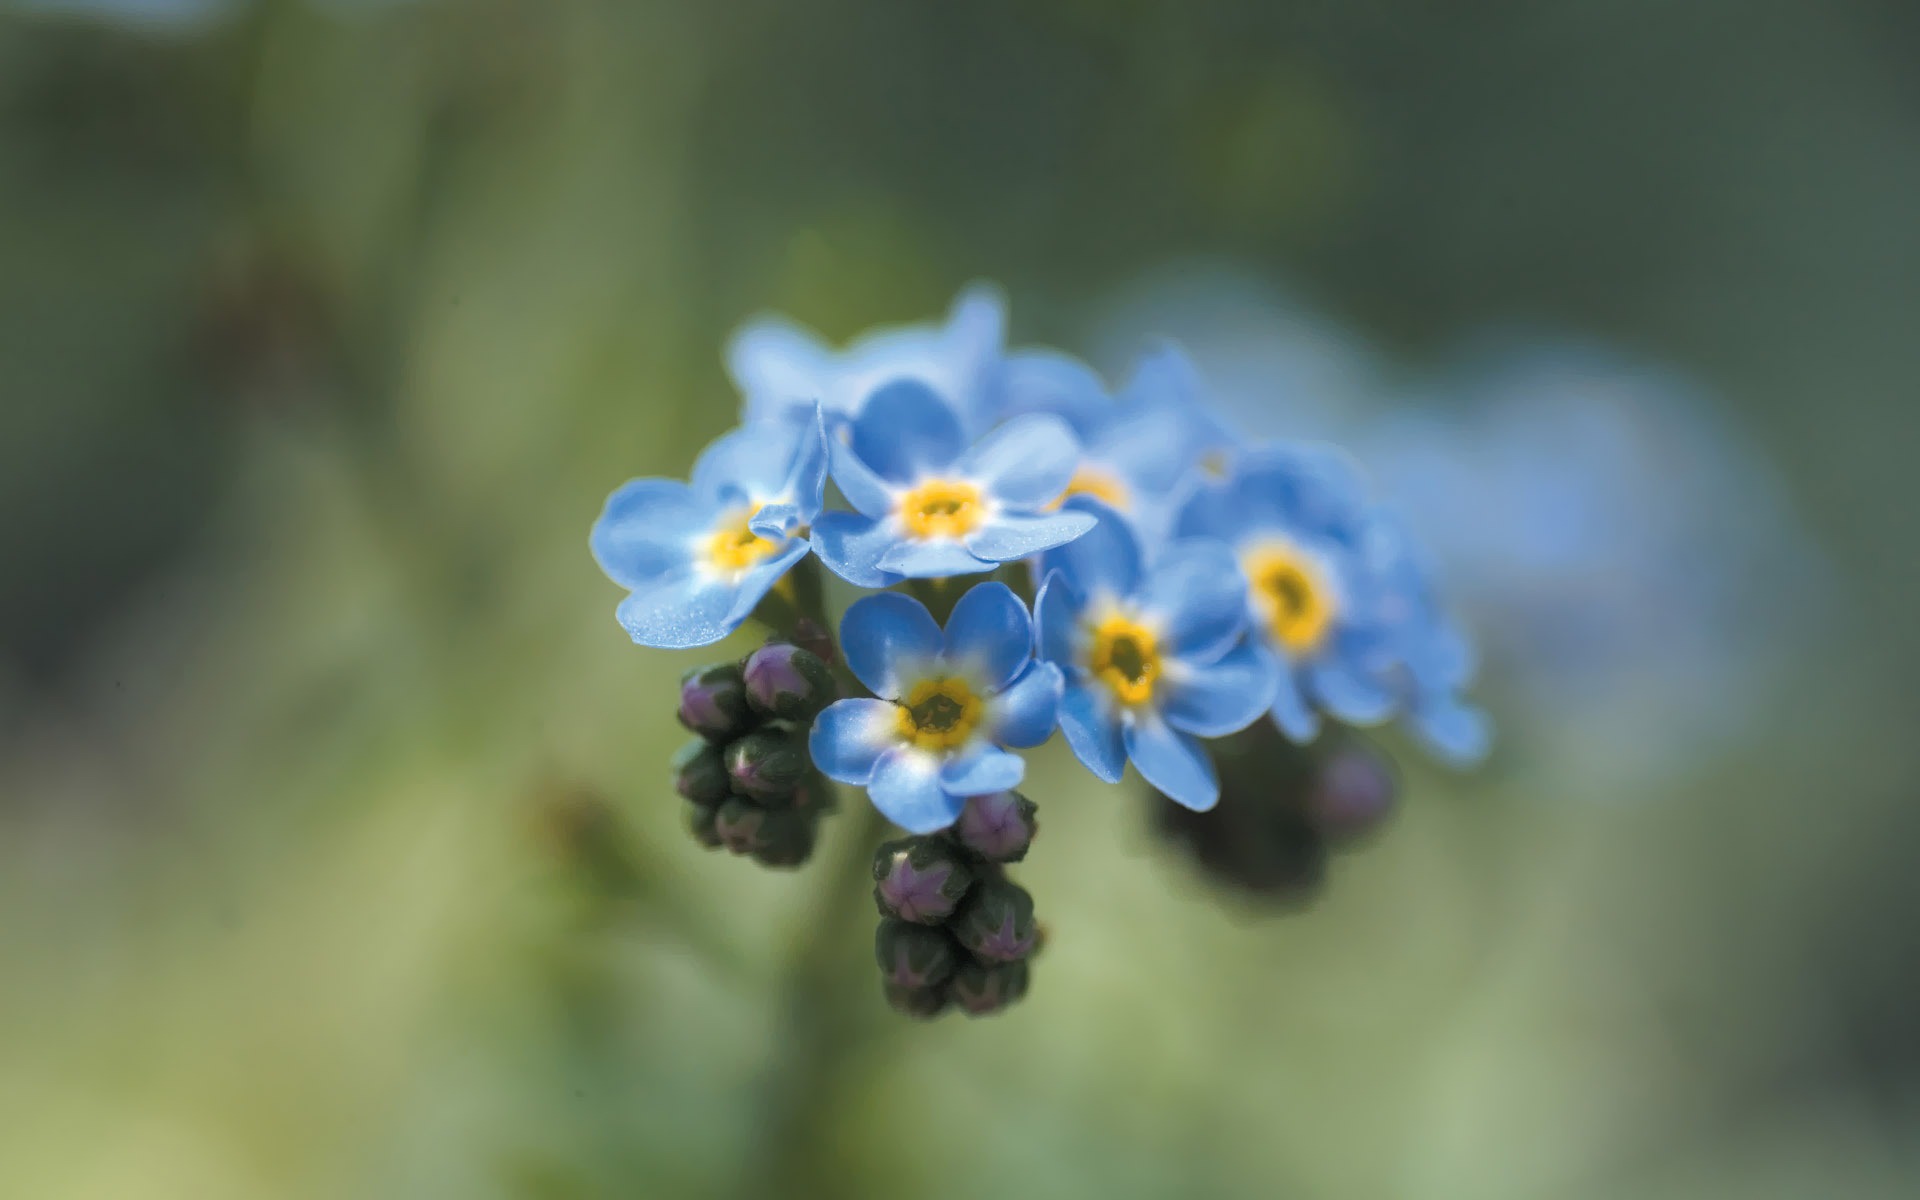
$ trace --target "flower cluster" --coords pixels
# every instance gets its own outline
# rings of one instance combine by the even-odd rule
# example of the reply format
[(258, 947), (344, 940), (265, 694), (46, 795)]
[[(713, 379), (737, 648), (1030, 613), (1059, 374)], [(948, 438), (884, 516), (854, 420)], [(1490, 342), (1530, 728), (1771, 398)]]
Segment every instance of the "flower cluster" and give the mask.
[(1422, 557), (1342, 455), (1321, 446), (1244, 443), (1208, 412), (1203, 381), (1176, 347), (1154, 347), (1115, 390), (1084, 364), (1056, 350), (1006, 348), (1002, 305), (989, 290), (968, 290), (943, 324), (874, 333), (839, 351), (785, 321), (761, 320), (735, 336), (727, 365), (743, 396), (743, 424), (701, 454), (688, 481), (634, 480), (612, 494), (591, 541), (605, 573), (629, 591), (616, 615), (635, 642), (664, 648), (713, 644), (753, 617), (781, 632), (828, 626), (820, 570), (873, 593), (852, 601), (837, 629), (849, 681), (865, 690), (782, 727), (783, 752), (803, 741), (810, 770), (865, 790), (879, 813), (920, 838), (951, 828), (973, 804), (1008, 794), (1024, 780), (1023, 751), (1046, 742), (1055, 729), (1095, 777), (1118, 783), (1128, 762), (1160, 793), (1194, 813), (1213, 809), (1222, 791), (1210, 744), (1265, 719), (1291, 743), (1310, 743), (1325, 722), (1373, 726), (1399, 717), (1447, 759), (1466, 763), (1486, 750), (1486, 723), (1461, 697), (1473, 660), (1440, 605)]

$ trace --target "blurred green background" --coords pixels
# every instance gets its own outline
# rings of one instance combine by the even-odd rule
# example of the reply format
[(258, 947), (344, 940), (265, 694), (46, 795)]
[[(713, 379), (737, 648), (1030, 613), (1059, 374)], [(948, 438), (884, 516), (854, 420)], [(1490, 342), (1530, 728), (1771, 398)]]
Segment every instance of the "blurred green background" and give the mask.
[[(38, 0), (0, 10), (0, 1195), (24, 1197), (1168, 1196), (1325, 1197), (1910, 1197), (1920, 1190), (1920, 903), (1915, 595), (1920, 544), (1906, 473), (1920, 447), (1920, 10), (1898, 0), (1285, 4), (712, 2), (234, 3), (190, 22), (102, 20)], [(1052, 937), (1027, 1001), (994, 1021), (908, 1024), (879, 1002), (849, 813), (808, 870), (780, 875), (695, 848), (665, 783), (673, 677), (703, 657), (629, 646), (584, 543), (604, 494), (631, 474), (677, 474), (735, 412), (719, 349), (739, 319), (775, 307), (840, 338), (872, 323), (933, 316), (969, 278), (1007, 286), (1016, 338), (1084, 346), (1092, 312), (1140, 275), (1200, 255), (1287, 280), (1411, 361), (1488, 319), (1545, 319), (1620, 340), (1709, 378), (1778, 464), (1846, 599), (1741, 741), (1603, 804), (1555, 758), (1509, 740), (1487, 770), (1453, 777), (1410, 763), (1405, 813), (1305, 914), (1276, 917), (1219, 894), (1154, 845), (1134, 794), (1096, 785), (1053, 744), (1032, 768), (1046, 831), (1022, 870)]]

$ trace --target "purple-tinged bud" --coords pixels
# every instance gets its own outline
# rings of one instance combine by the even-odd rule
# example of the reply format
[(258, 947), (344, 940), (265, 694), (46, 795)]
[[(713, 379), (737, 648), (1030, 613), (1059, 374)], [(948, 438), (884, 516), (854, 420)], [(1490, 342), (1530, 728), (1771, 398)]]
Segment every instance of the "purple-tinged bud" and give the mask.
[(725, 843), (718, 829), (719, 807), (694, 803), (688, 805), (688, 827), (695, 841), (707, 849), (717, 849)]
[(794, 624), (791, 639), (793, 643), (815, 655), (830, 667), (835, 663), (836, 649), (832, 635), (824, 626), (810, 618), (803, 617)]
[(1018, 862), (1024, 858), (1037, 831), (1037, 806), (1021, 794), (1009, 791), (970, 798), (961, 815), (949, 832), (955, 840), (972, 852), (990, 861), (1002, 863)]
[(727, 745), (725, 763), (734, 791), (749, 797), (768, 807), (791, 807), (795, 791), (807, 778), (812, 766), (803, 738), (790, 731), (764, 727)]
[(682, 679), (677, 712), (679, 721), (691, 731), (711, 741), (725, 742), (745, 732), (755, 724), (755, 718), (748, 706), (742, 670), (738, 664), (724, 663), (698, 668), (687, 673)]
[(1391, 762), (1383, 754), (1357, 741), (1349, 741), (1320, 764), (1305, 794), (1303, 807), (1306, 820), (1321, 834), (1336, 845), (1347, 845), (1373, 833), (1386, 822), (1396, 807), (1397, 785)]
[(1018, 885), (1000, 877), (982, 877), (958, 909), (947, 928), (974, 957), (987, 962), (1012, 962), (1028, 957), (1038, 945), (1031, 894)]
[[(717, 834), (732, 853), (740, 855), (769, 856), (779, 859), (791, 856), (791, 847), (802, 840), (810, 852), (813, 835), (813, 822), (803, 815), (789, 811), (771, 811), (760, 807), (741, 797), (728, 798), (717, 810), (715, 824)], [(803, 853), (796, 861), (805, 859)]]
[(936, 987), (924, 988), (904, 987), (890, 983), (883, 983), (883, 990), (888, 1003), (898, 1013), (919, 1020), (931, 1020), (942, 1014), (948, 1006), (948, 995), (944, 988)]
[(969, 962), (961, 963), (948, 983), (947, 996), (970, 1017), (987, 1015), (1001, 1010), (1016, 1002), (1026, 994), (1030, 979), (1030, 968), (1026, 961), (992, 964)]
[(942, 929), (889, 919), (882, 921), (876, 932), (875, 955), (885, 983), (900, 988), (929, 989), (944, 983), (952, 973), (961, 956), (952, 939)]
[(811, 772), (792, 790), (791, 807), (797, 811), (809, 813), (817, 817), (836, 810), (837, 804), (837, 795), (832, 785), (817, 772)]
[(943, 839), (919, 837), (889, 842), (879, 846), (872, 867), (875, 901), (882, 915), (922, 924), (938, 924), (951, 916), (973, 882), (974, 874)]
[(820, 657), (792, 643), (772, 642), (755, 651), (746, 661), (743, 671), (746, 698), (749, 705), (761, 715), (803, 723), (809, 722), (835, 698), (837, 690), (831, 669)]
[(694, 739), (681, 747), (672, 760), (675, 790), (683, 798), (698, 805), (715, 806), (731, 793), (730, 778), (720, 749), (703, 739)]
[(763, 843), (751, 856), (763, 866), (782, 869), (798, 867), (810, 859), (816, 844), (818, 823), (812, 816), (794, 811), (770, 812), (762, 829)]

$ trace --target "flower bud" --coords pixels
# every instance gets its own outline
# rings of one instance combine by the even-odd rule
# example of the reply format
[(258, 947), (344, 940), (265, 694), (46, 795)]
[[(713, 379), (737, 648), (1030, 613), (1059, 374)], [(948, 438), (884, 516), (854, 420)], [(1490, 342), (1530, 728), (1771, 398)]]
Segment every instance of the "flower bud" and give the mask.
[(767, 728), (746, 735), (728, 745), (725, 754), (725, 763), (734, 790), (769, 807), (788, 807), (792, 802), (795, 789), (805, 780), (812, 767), (802, 738), (787, 730)]
[(881, 921), (876, 933), (875, 955), (885, 983), (899, 988), (930, 989), (942, 984), (952, 973), (960, 957), (952, 939), (942, 929), (891, 919)]
[(950, 917), (972, 883), (974, 874), (942, 839), (920, 837), (888, 842), (878, 848), (871, 871), (875, 880), (874, 897), (882, 915), (922, 924), (937, 924)]
[(672, 760), (675, 790), (683, 798), (698, 805), (714, 806), (724, 800), (731, 792), (730, 778), (720, 749), (703, 739), (694, 739), (682, 746)]
[(1037, 806), (1021, 794), (1009, 791), (970, 798), (949, 834), (970, 851), (990, 861), (1002, 863), (1016, 862), (1023, 859), (1037, 830)]
[(950, 1000), (970, 1016), (981, 1016), (996, 1012), (1013, 1004), (1027, 994), (1030, 978), (1030, 968), (1026, 961), (992, 964), (969, 961), (961, 963), (950, 980), (946, 992)]
[(817, 839), (818, 822), (809, 815), (793, 811), (770, 813), (762, 828), (764, 843), (752, 852), (752, 857), (761, 865), (774, 868), (793, 868), (804, 864), (812, 855)]
[(900, 986), (892, 983), (883, 983), (883, 990), (889, 1005), (903, 1015), (920, 1020), (930, 1020), (942, 1014), (949, 1004), (947, 991), (940, 987), (917, 988)]
[(755, 711), (765, 716), (800, 722), (809, 722), (835, 698), (837, 689), (830, 666), (816, 655), (791, 643), (772, 642), (755, 651), (746, 661), (743, 671), (746, 701)]
[(691, 731), (711, 741), (725, 742), (747, 731), (756, 722), (747, 702), (742, 670), (736, 663), (722, 663), (695, 669), (682, 678), (677, 713), (679, 721)]
[(725, 844), (718, 828), (719, 806), (694, 803), (688, 805), (688, 826), (694, 840), (707, 849), (715, 849)]
[(791, 854), (790, 846), (803, 838), (810, 851), (813, 833), (811, 819), (790, 811), (771, 811), (760, 807), (735, 795), (718, 807), (714, 829), (731, 852), (742, 855), (770, 855), (776, 858)]
[(1336, 845), (1349, 844), (1375, 831), (1388, 819), (1396, 806), (1396, 781), (1390, 761), (1383, 754), (1356, 740), (1350, 740), (1319, 764), (1315, 776), (1305, 792), (1303, 807), (1306, 820), (1321, 834)]
[(959, 907), (948, 928), (957, 940), (975, 957), (987, 962), (1013, 962), (1027, 957), (1036, 948), (1037, 940), (1032, 897), (1024, 888), (1001, 877), (982, 877)]

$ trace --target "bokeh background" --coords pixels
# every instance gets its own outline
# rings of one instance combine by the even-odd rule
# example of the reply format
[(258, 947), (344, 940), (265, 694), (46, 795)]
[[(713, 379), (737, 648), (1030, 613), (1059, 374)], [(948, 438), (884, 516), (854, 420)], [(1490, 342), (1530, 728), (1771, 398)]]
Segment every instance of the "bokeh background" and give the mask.
[[(1909, 1197), (1920, 1191), (1920, 760), (1914, 752), (1920, 540), (1908, 474), (1920, 451), (1920, 10), (1898, 0), (1282, 4), (441, 1), (6, 0), (0, 28), (0, 1195), (89, 1198), (766, 1196)], [(665, 783), (673, 678), (702, 658), (629, 646), (584, 543), (603, 495), (631, 474), (676, 474), (734, 415), (719, 348), (740, 319), (776, 308), (841, 339), (872, 323), (934, 316), (972, 278), (1006, 286), (1016, 341), (1053, 341), (1114, 366), (1150, 332), (1176, 333), (1267, 431), (1340, 435), (1394, 486), (1516, 475), (1515, 491), (1447, 500), (1455, 531), (1535, 511), (1532, 487), (1593, 480), (1567, 504), (1615, 523), (1593, 552), (1448, 562), (1490, 651), (1481, 693), (1502, 731), (1486, 768), (1449, 775), (1405, 747), (1404, 812), (1306, 911), (1278, 913), (1218, 889), (1151, 838), (1139, 795), (1095, 784), (1054, 744), (1032, 768), (1046, 828), (1021, 874), (1051, 931), (1030, 998), (996, 1020), (908, 1024), (879, 1001), (857, 847), (834, 835), (808, 870), (779, 875), (694, 847)], [(1502, 442), (1535, 393), (1501, 407), (1457, 365), (1517, 328), (1584, 340), (1687, 381), (1635, 393), (1634, 453), (1593, 466), (1591, 426), (1551, 424)], [(1514, 650), (1512, 602), (1559, 615), (1599, 597), (1609, 639), (1570, 659)]]

